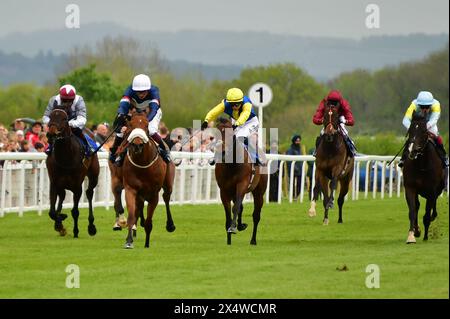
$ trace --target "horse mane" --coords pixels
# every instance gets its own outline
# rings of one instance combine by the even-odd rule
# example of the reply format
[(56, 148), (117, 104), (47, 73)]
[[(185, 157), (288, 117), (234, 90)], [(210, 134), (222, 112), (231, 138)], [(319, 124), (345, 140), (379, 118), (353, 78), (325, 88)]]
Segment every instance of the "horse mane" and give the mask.
[(232, 127), (232, 123), (231, 122), (228, 118), (222, 117), (220, 117), (217, 121), (220, 123), (217, 125), (222, 125), (226, 127), (230, 127), (230, 128)]

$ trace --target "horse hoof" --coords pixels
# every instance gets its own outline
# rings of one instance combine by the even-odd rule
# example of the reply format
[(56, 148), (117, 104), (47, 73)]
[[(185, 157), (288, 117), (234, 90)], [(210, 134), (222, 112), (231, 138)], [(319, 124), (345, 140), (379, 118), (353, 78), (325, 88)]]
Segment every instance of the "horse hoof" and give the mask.
[(315, 217), (316, 216), (316, 212), (314, 208), (314, 210), (312, 209), (311, 208), (308, 212), (309, 217)]
[(418, 230), (414, 232), (414, 236), (416, 237), (420, 237), (421, 236), (421, 232), (422, 231)]
[(340, 219), (339, 218), (338, 223), (343, 223), (343, 221), (344, 220)]
[(424, 241), (428, 241), (428, 237), (424, 237), (423, 240)]
[(127, 219), (124, 217), (120, 218), (119, 216), (119, 219), (117, 223), (119, 227), (120, 226), (122, 228), (128, 227), (127, 226)]
[(169, 232), (174, 232), (176, 228), (174, 224), (170, 224), (172, 225), (166, 225), (166, 230)]
[(323, 225), (327, 226), (329, 224), (329, 220), (328, 219), (324, 219), (323, 221)]
[(416, 243), (416, 238), (415, 240), (414, 232), (410, 231), (408, 235), (408, 237), (406, 243), (409, 244)]
[(238, 224), (237, 228), (240, 232), (241, 231), (245, 230), (248, 226), (247, 224), (243, 223), (239, 225)]
[(251, 240), (250, 243), (252, 245), (257, 245), (256, 240)]
[(88, 232), (90, 236), (92, 236), (96, 235), (97, 230), (96, 229), (95, 225), (88, 225)]
[(236, 234), (237, 232), (237, 231), (236, 227), (229, 227), (227, 231), (229, 233)]
[(63, 227), (60, 229), (59, 228), (59, 233), (61, 237), (64, 237), (67, 233), (66, 229)]
[(123, 228), (116, 223), (113, 227), (113, 231), (121, 231), (122, 229)]
[(124, 249), (133, 249), (134, 248), (133, 243), (127, 243), (124, 245)]

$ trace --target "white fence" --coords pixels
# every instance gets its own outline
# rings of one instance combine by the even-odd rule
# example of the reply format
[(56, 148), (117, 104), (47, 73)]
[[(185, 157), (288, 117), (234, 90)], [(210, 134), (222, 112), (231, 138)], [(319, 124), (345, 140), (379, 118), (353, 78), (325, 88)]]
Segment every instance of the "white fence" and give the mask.
[[(4, 161), (3, 166), (0, 170), (0, 218), (6, 213), (18, 213), (21, 217), (25, 211), (37, 211), (39, 215), (49, 209), (49, 181), (45, 164), (46, 155), (42, 153), (0, 153), (0, 161)], [(219, 190), (215, 179), (214, 166), (209, 165), (207, 160), (214, 155), (206, 153), (172, 152), (173, 159), (182, 161), (176, 169), (175, 183), (171, 199), (173, 204), (193, 204), (220, 203)], [(382, 199), (386, 197), (400, 196), (402, 181), (402, 172), (397, 165), (398, 159), (389, 166), (387, 164), (393, 156), (362, 156), (356, 158), (354, 175), (351, 190), (347, 196), (352, 200), (357, 200), (361, 197), (365, 198), (369, 197)], [(305, 190), (309, 194), (309, 186), (314, 187), (315, 159), (312, 155), (293, 156), (287, 155), (267, 154), (268, 164), (279, 168), (278, 174), (269, 175), (268, 187), (265, 199), (269, 203), (269, 189), (271, 184), (270, 180), (276, 178), (278, 182), (274, 191), (277, 195), (276, 201), (280, 204), (283, 197), (287, 197), (290, 203), (294, 202), (294, 162), (301, 162), (302, 172), (300, 182), (300, 190), (296, 200), (300, 202), (305, 201)], [(110, 173), (107, 161), (108, 153), (98, 153), (100, 162), (100, 170), (99, 182), (94, 195), (94, 206), (100, 206), (109, 209), (113, 204), (113, 197), (110, 185)], [(63, 208), (70, 208), (72, 204), (72, 196), (67, 196)], [(307, 176), (308, 165), (312, 165), (312, 186)], [(87, 201), (84, 192), (80, 201), (80, 207), (87, 207)], [(287, 167), (286, 162), (291, 162), (290, 171), (286, 173)], [(247, 194), (245, 201), (251, 200), (251, 194)]]

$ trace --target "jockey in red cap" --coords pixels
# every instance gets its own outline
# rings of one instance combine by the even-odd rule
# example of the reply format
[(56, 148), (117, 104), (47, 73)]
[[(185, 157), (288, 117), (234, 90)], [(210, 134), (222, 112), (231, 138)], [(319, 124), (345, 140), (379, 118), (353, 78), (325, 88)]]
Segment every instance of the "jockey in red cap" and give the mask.
[[(346, 130), (345, 125), (352, 126), (354, 125), (354, 121), (350, 106), (347, 100), (342, 97), (341, 93), (337, 90), (332, 90), (320, 103), (313, 117), (313, 123), (317, 125), (322, 125), (326, 105), (332, 105), (338, 107), (339, 116), (341, 131), (343, 134), (344, 139), (349, 149), (350, 153), (354, 156), (356, 155), (356, 148), (354, 143), (348, 135), (348, 131)], [(322, 128), (320, 136), (316, 140), (316, 150), (320, 140), (320, 138), (323, 134), (324, 130)]]

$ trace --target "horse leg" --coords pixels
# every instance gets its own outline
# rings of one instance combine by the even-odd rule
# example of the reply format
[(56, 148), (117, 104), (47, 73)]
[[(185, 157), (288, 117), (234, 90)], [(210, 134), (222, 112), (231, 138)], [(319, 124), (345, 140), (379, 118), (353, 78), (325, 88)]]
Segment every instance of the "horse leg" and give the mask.
[(243, 200), (243, 198), (245, 195), (245, 191), (248, 187), (247, 183), (242, 183), (237, 185), (236, 193), (232, 210), (233, 214), (233, 217), (231, 225), (228, 229), (227, 232), (233, 233), (233, 234), (237, 233), (237, 217), (241, 208)]
[(416, 241), (414, 235), (414, 231), (415, 227), (417, 210), (416, 209), (416, 196), (417, 196), (413, 190), (408, 187), (405, 187), (405, 194), (406, 200), (408, 205), (409, 213), (410, 226), (408, 236), (406, 243), (408, 244), (412, 243), (416, 243)]
[[(59, 232), (61, 236), (65, 235), (65, 230), (62, 224), (62, 222), (64, 219), (59, 212), (57, 212), (55, 208), (57, 199), (58, 199), (58, 193), (53, 183), (50, 183), (50, 205), (49, 216), (53, 221), (54, 219), (54, 227), (55, 231)], [(64, 193), (65, 195), (65, 190)], [(62, 208), (62, 203), (61, 206)], [(60, 206), (59, 204), (58, 207)]]
[(434, 203), (433, 210), (433, 212), (431, 216), (431, 220), (429, 221), (434, 221), (436, 218), (438, 214), (436, 209), (436, 205), (437, 199)]
[(252, 245), (256, 245), (257, 243), (256, 238), (257, 232), (257, 228), (260, 220), (261, 212), (264, 201), (264, 190), (260, 189), (257, 188), (253, 193), (254, 201), (254, 210), (252, 215), (253, 219), (253, 230), (252, 237), (250, 243)]
[(78, 207), (80, 198), (81, 198), (82, 190), (81, 185), (80, 188), (74, 191), (73, 192), (73, 207), (71, 211), (74, 222), (73, 230), (74, 238), (78, 238), (79, 230), (78, 225), (79, 211)]
[[(137, 226), (137, 220), (140, 219), (140, 225), (145, 228), (145, 219), (143, 213), (144, 206), (145, 200), (141, 198), (137, 197), (136, 200), (136, 210), (137, 214), (136, 224)], [(135, 228), (132, 228), (133, 233), (133, 237), (136, 237), (137, 233), (137, 227), (133, 227)]]
[(121, 194), (123, 189), (122, 185), (118, 184), (117, 184), (112, 187), (112, 191), (114, 196), (114, 208), (116, 215), (116, 221), (113, 227), (114, 232), (115, 231), (122, 230), (122, 228), (126, 226), (126, 221), (124, 215), (124, 210), (121, 199)]
[(135, 190), (131, 189), (126, 189), (125, 192), (125, 196), (128, 213), (127, 223), (128, 227), (128, 232), (125, 245), (124, 248), (126, 249), (130, 249), (134, 248), (133, 243), (132, 229), (135, 224), (137, 219), (136, 216), (136, 197), (137, 195)]
[(323, 225), (328, 225), (329, 222), (328, 217), (328, 211), (329, 209), (328, 204), (330, 199), (328, 193), (329, 189), (328, 188), (328, 178), (322, 174), (321, 173), (319, 179), (321, 188), (323, 195), (324, 199), (323, 197), (324, 214)]
[(164, 193), (163, 191), (163, 199), (165, 203), (166, 211), (166, 215), (167, 219), (166, 224), (166, 230), (169, 232), (174, 232), (176, 228), (173, 221), (170, 209), (170, 199), (172, 191), (172, 185), (167, 185), (167, 184), (163, 186)]
[(65, 189), (62, 189), (58, 191), (57, 190), (58, 204), (55, 214), (55, 230), (59, 232), (61, 236), (65, 236), (67, 232), (62, 223), (67, 217), (67, 214), (65, 214), (61, 213), (62, 209), (63, 202), (65, 198), (66, 193)]
[(416, 203), (416, 211), (414, 227), (414, 236), (416, 237), (420, 237), (421, 233), (420, 228), (418, 223), (418, 219), (419, 213), (420, 204), (418, 196), (418, 194), (416, 194), (415, 205)]
[(246, 229), (248, 225), (246, 223), (242, 223), (243, 204), (241, 204), (238, 215), (237, 223), (238, 221), (237, 228), (240, 231), (242, 231)]
[(150, 234), (152, 230), (152, 220), (155, 209), (157, 206), (159, 198), (159, 192), (155, 192), (152, 197), (148, 200), (147, 211), (147, 217), (145, 221), (145, 229), (146, 235), (145, 244), (144, 248), (149, 248), (150, 236)]
[[(93, 204), (92, 204), (94, 193), (94, 189), (97, 185), (98, 181), (99, 168), (96, 172), (94, 168), (92, 171), (88, 173), (88, 181), (89, 179), (88, 187), (86, 191), (86, 195), (88, 200), (89, 206), (89, 213), (88, 220), (89, 222), (88, 227), (88, 231), (89, 235), (94, 236), (96, 233), (96, 227), (94, 224)], [(92, 170), (92, 166), (94, 162), (92, 162), (91, 167)]]
[(226, 220), (225, 227), (226, 232), (227, 230), (227, 244), (231, 246), (231, 233), (228, 232), (228, 230), (231, 225), (231, 220), (232, 222), (231, 215), (231, 200), (227, 193), (221, 189), (220, 191), (220, 195), (222, 203), (224, 207)]
[(424, 228), (425, 226), (425, 232), (423, 240), (425, 241), (428, 240), (428, 234), (429, 228), (431, 221), (431, 211), (436, 205), (436, 198), (429, 198), (428, 200), (427, 198), (426, 205), (425, 214), (423, 218)]
[(312, 217), (316, 216), (316, 208), (315, 210), (317, 200), (318, 200), (320, 192), (320, 183), (318, 178), (316, 174), (315, 179), (315, 185), (313, 189), (313, 197), (311, 201), (310, 208), (308, 212), (308, 214), (311, 218)]
[(332, 209), (334, 205), (334, 196), (337, 186), (337, 178), (335, 177), (333, 177), (330, 183), (330, 196), (327, 205), (329, 209)]
[(345, 200), (345, 196), (347, 195), (349, 188), (350, 181), (349, 180), (349, 176), (347, 176), (341, 180), (340, 183), (340, 191), (338, 199), (339, 214), (338, 223), (343, 223), (342, 214), (342, 208)]

